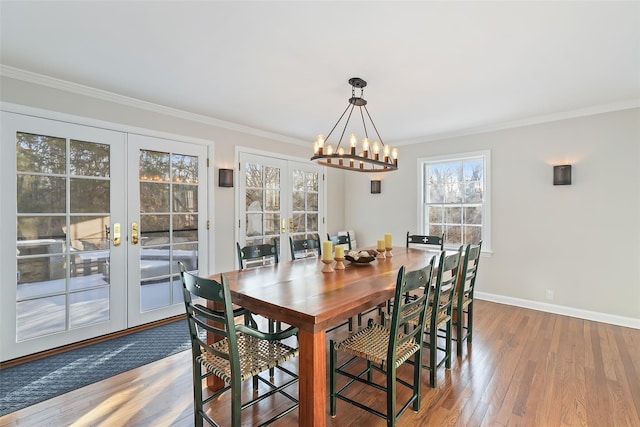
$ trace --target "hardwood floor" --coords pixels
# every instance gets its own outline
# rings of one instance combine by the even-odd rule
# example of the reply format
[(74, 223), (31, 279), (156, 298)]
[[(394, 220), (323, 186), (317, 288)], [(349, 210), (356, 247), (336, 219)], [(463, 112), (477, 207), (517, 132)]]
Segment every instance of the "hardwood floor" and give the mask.
[[(439, 369), (438, 389), (430, 389), (427, 372), (423, 374), (421, 409), (419, 413), (406, 412), (399, 423), (400, 427), (417, 426), (640, 426), (640, 330), (621, 327), (483, 301), (476, 301), (473, 347), (465, 347), (462, 358), (454, 358), (451, 370)], [(193, 426), (190, 352), (184, 352), (10, 414), (0, 418), (0, 426)], [(384, 426), (383, 420), (340, 401), (336, 418), (329, 420), (329, 426)], [(268, 399), (259, 409), (245, 411), (245, 425), (253, 425), (280, 402)], [(227, 424), (228, 402), (223, 396), (214, 410), (222, 425)], [(372, 405), (384, 405), (383, 396), (372, 392), (359, 394)], [(273, 426), (297, 425), (299, 414), (295, 411)], [(347, 335), (346, 327), (329, 334), (338, 339)]]

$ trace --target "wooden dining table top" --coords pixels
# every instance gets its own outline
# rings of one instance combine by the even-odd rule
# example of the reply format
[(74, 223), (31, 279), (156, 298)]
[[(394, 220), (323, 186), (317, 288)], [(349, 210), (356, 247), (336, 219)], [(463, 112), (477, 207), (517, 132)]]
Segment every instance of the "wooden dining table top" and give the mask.
[[(279, 263), (274, 265), (223, 273), (228, 279), (233, 302), (253, 312), (298, 327), (299, 355), (299, 407), (298, 411), (299, 425), (307, 427), (325, 427), (327, 418), (327, 370), (326, 357), (327, 351), (326, 330), (368, 309), (384, 303), (394, 296), (397, 274), (403, 265), (408, 270), (415, 270), (426, 266), (433, 256), (439, 256), (440, 251), (395, 247), (392, 251), (393, 256), (383, 259), (376, 259), (367, 265), (357, 266), (345, 261), (345, 269), (326, 273), (322, 271), (323, 263), (316, 257)], [(208, 383), (216, 389), (221, 385)], [(217, 275), (210, 278), (218, 279)]]
[(229, 280), (232, 298), (235, 303), (259, 314), (294, 325), (310, 332), (328, 329), (369, 308), (382, 303), (393, 297), (398, 271), (404, 265), (409, 271), (426, 266), (432, 257), (439, 255), (439, 251), (401, 248), (393, 248), (392, 257), (384, 259), (377, 259), (366, 265), (356, 265), (345, 261), (345, 269), (327, 273), (321, 271), (323, 265), (320, 259), (316, 257), (284, 262), (270, 266), (234, 271), (223, 273)]

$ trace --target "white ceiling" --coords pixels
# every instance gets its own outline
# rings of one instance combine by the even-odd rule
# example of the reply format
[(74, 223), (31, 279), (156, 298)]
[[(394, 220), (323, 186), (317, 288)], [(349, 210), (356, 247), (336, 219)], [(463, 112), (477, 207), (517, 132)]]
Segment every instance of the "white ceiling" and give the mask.
[(380, 134), (388, 144), (399, 144), (589, 112), (607, 111), (640, 104), (640, 1), (576, 1), (436, 1), (255, 1), (108, 1), (1, 1), (1, 57), (2, 70), (21, 70), (36, 73), (195, 114), (311, 142), (318, 133), (328, 133), (352, 95), (347, 79), (357, 76), (369, 81), (363, 95)]

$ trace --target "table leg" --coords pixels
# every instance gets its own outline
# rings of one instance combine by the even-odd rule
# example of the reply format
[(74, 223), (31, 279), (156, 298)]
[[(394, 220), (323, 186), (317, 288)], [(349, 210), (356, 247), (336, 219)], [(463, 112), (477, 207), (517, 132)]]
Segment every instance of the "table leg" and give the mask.
[(300, 330), (298, 334), (299, 342), (299, 420), (299, 426), (318, 426), (325, 427), (327, 418), (327, 394), (326, 332), (322, 331), (316, 333), (312, 333)]

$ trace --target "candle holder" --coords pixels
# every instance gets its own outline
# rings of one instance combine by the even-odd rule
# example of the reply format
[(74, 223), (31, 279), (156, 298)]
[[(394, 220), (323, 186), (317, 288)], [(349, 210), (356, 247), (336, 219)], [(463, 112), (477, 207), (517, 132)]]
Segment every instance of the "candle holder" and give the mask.
[(343, 257), (335, 257), (334, 260), (336, 261), (335, 270), (344, 270), (345, 268), (345, 266), (343, 262), (346, 259)]
[(386, 258), (385, 255), (385, 250), (383, 249), (378, 249), (378, 254), (376, 258), (379, 260), (382, 260)]
[(386, 248), (386, 258), (390, 258), (394, 255), (392, 253), (392, 249), (391, 247), (387, 247), (389, 248)]
[(321, 271), (324, 273), (327, 273), (334, 272), (334, 270), (332, 266), (333, 260), (329, 259), (322, 259), (321, 261), (325, 264)]

